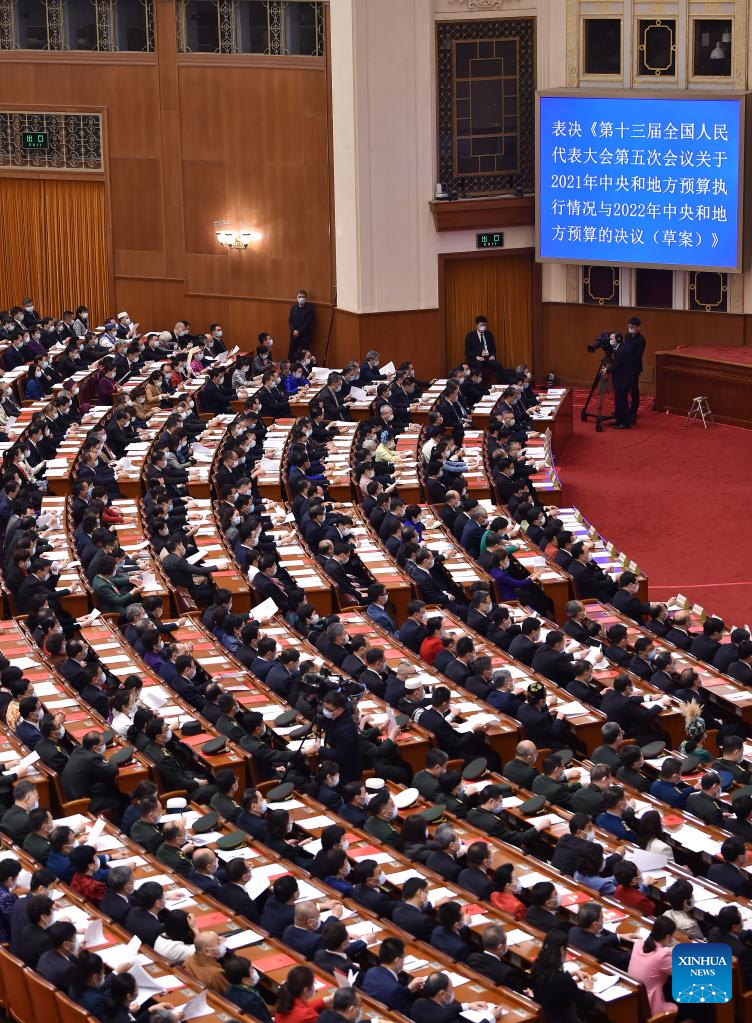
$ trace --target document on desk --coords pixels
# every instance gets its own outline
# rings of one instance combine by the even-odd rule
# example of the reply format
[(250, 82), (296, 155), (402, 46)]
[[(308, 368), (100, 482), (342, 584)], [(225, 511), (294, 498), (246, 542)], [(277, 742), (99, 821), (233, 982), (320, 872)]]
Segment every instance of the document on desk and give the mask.
[(207, 991), (203, 990), (192, 998), (182, 1006), (182, 1013), (183, 1019), (190, 1020), (211, 1014), (215, 1011), (207, 1004)]

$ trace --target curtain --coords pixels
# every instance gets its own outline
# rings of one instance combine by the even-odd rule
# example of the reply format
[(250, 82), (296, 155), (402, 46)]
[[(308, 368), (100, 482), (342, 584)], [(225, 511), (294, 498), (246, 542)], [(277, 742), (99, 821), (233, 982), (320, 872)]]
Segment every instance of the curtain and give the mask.
[(0, 207), (3, 212), (3, 229), (0, 247), (0, 308), (8, 309), (30, 294), (40, 315), (60, 316), (64, 310), (74, 311), (80, 304), (89, 307), (91, 325), (102, 324), (106, 316), (117, 311), (110, 308), (109, 271), (106, 238), (105, 189), (103, 181), (10, 178), (0, 177)]
[(464, 340), (467, 333), (473, 329), (476, 315), (483, 314), (487, 316), (490, 329), (495, 338), (498, 359), (506, 368), (522, 363), (531, 364), (533, 321), (532, 299), (533, 289), (533, 259), (530, 253), (473, 259), (448, 259), (445, 267), (446, 355), (448, 368), (464, 362)]

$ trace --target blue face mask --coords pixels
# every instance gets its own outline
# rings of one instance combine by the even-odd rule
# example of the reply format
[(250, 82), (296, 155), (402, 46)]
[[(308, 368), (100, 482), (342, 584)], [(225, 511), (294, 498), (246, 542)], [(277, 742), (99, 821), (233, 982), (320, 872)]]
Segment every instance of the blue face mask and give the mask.
[(325, 718), (329, 719), (333, 719), (334, 715), (334, 712), (326, 708), (323, 708), (323, 714)]

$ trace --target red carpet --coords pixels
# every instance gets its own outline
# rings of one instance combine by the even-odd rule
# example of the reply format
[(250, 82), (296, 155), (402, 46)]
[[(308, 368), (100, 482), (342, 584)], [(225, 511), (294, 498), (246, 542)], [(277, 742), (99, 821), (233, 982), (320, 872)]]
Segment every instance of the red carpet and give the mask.
[(679, 592), (735, 626), (752, 622), (752, 538), (748, 526), (750, 518), (748, 473), (752, 462), (752, 431), (719, 425), (705, 430), (696, 422), (686, 426), (683, 418), (652, 412), (652, 398), (643, 399), (638, 426), (627, 431), (615, 431), (608, 426), (598, 435), (592, 422), (582, 423), (578, 417), (585, 396), (575, 395), (575, 434), (558, 462), (567, 504), (577, 506), (588, 521), (647, 574), (651, 598), (661, 600)]

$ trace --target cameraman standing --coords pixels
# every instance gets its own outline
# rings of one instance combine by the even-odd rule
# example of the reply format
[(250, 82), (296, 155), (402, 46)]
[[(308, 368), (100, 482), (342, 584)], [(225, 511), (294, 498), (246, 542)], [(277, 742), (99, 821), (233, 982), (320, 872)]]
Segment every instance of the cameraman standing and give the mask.
[(615, 415), (614, 429), (628, 429), (630, 425), (629, 396), (634, 377), (634, 365), (630, 343), (624, 341), (623, 335), (617, 332), (611, 332), (609, 339), (611, 348), (610, 355), (601, 373), (610, 375), (614, 391)]
[(626, 343), (629, 350), (633, 366), (633, 377), (629, 392), (629, 425), (635, 425), (640, 403), (639, 379), (643, 369), (642, 359), (646, 346), (646, 340), (640, 331), (641, 321), (638, 317), (634, 316), (628, 320), (628, 332)]

